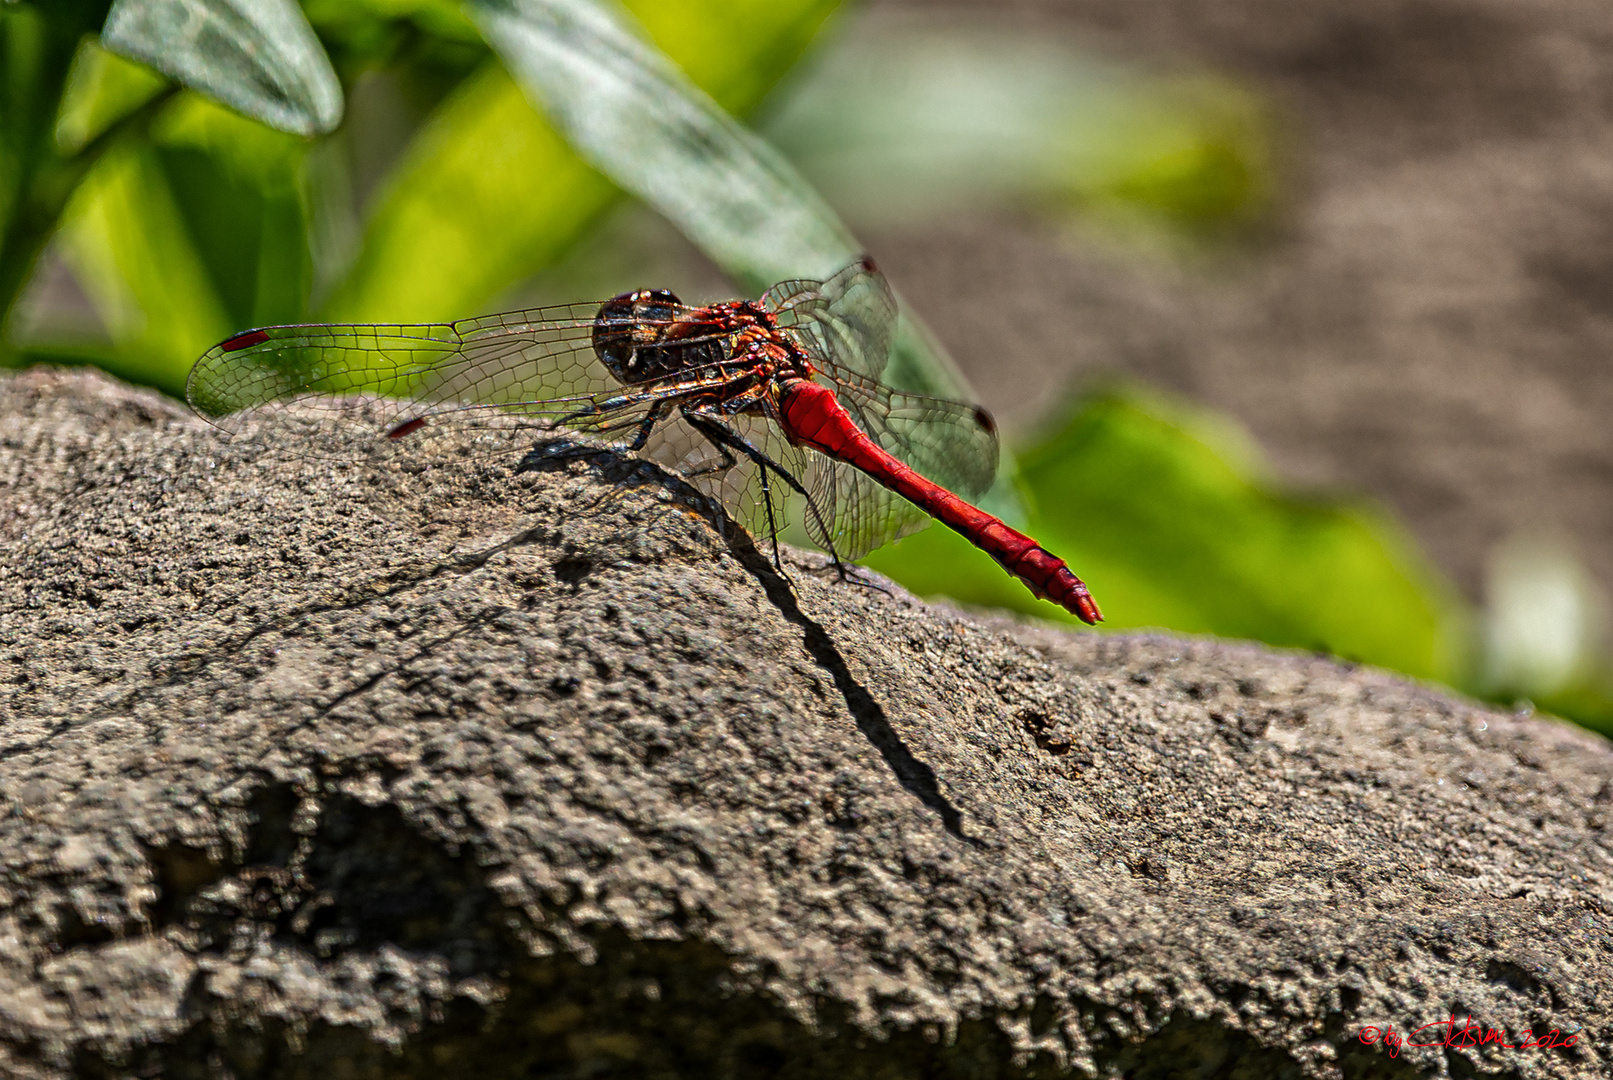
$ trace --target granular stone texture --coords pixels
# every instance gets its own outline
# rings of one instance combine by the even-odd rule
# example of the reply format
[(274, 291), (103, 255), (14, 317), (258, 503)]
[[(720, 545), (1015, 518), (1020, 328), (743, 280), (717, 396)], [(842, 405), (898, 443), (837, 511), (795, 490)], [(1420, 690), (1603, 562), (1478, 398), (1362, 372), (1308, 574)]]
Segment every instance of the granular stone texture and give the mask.
[[(0, 1076), (23, 1077), (1053, 1077), (1594, 1077), (1609, 1073), (1612, 753), (1603, 739), (1543, 718), (1506, 715), (1373, 670), (1247, 646), (1160, 637), (1109, 637), (979, 620), (792, 566), (788, 584), (742, 534), (720, 530), (689, 490), (650, 467), (574, 447), (500, 459), (454, 453), (298, 459), (223, 441), (178, 405), (90, 374), (35, 370), (0, 381)], [(1402, 1033), (1453, 1016), (1521, 1038), (1559, 1030), (1558, 1048), (1366, 1046), (1363, 1027)]]

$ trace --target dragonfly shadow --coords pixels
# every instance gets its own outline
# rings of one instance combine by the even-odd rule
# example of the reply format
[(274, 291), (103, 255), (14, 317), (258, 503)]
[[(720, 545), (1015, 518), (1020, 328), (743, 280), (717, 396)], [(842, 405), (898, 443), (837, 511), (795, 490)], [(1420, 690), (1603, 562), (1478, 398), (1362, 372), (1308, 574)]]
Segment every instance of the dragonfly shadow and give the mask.
[(579, 461), (588, 464), (605, 480), (634, 487), (656, 483), (687, 503), (705, 511), (718, 527), (730, 552), (755, 579), (784, 618), (801, 629), (808, 653), (831, 677), (859, 729), (880, 754), (902, 787), (939, 816), (948, 832), (974, 846), (984, 846), (981, 840), (964, 832), (961, 813), (941, 791), (934, 769), (915, 756), (891, 725), (881, 704), (855, 677), (827, 631), (802, 611), (790, 583), (757, 547), (752, 537), (718, 504), (676, 474), (652, 462), (613, 450), (562, 439), (537, 445), (517, 466), (516, 471), (550, 471)]
[(712, 500), (676, 473), (655, 462), (616, 448), (562, 438), (537, 442), (515, 466), (514, 473), (560, 471), (575, 463), (585, 463), (601, 478), (620, 488), (660, 487), (687, 504), (711, 513), (718, 510)]

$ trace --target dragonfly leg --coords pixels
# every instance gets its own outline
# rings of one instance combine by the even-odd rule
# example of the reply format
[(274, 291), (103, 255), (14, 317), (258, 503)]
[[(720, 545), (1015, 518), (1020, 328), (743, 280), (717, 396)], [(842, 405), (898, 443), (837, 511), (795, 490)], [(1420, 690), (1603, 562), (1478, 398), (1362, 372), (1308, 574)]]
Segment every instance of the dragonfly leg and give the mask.
[(642, 450), (647, 443), (655, 425), (663, 419), (670, 405), (669, 401), (664, 400), (655, 402), (646, 413), (628, 447), (628, 451), (636, 453)]
[(774, 565), (779, 574), (789, 580), (783, 567), (778, 544), (778, 528), (768, 476), (768, 467), (762, 464), (759, 468), (759, 475), (763, 498), (763, 502), (767, 517)]
[[(686, 405), (682, 410), (684, 420), (702, 434), (721, 451), (726, 447), (744, 456), (758, 466), (764, 493), (768, 492), (767, 470), (771, 469), (788, 486), (803, 497), (808, 510), (817, 525), (836, 567), (845, 575), (844, 564), (833, 547), (830, 530), (810, 494), (796, 477), (769, 456), (746, 441), (722, 419)], [(770, 495), (766, 501), (770, 527), (774, 525)], [(773, 527), (776, 558), (777, 530)]]
[(739, 462), (725, 445), (718, 443), (711, 443), (720, 455), (720, 460), (716, 463), (688, 472), (684, 475), (691, 478), (723, 472), (736, 466)]

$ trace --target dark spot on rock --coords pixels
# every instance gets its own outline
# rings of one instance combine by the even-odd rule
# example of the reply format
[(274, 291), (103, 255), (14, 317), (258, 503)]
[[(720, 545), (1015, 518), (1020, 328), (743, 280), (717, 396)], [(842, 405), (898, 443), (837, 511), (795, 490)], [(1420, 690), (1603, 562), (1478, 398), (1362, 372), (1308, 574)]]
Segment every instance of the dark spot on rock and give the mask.
[(1027, 710), (1018, 715), (1021, 725), (1033, 739), (1038, 747), (1044, 751), (1057, 756), (1067, 754), (1073, 745), (1068, 733), (1043, 713)]
[(86, 920), (77, 907), (69, 903), (58, 905), (55, 910), (56, 929), (50, 940), (51, 952), (63, 952), (81, 946), (91, 946), (111, 940), (118, 936), (113, 926), (98, 919)]
[(292, 785), (271, 781), (256, 789), (247, 803), (247, 844), (241, 855), (241, 864), (250, 866), (255, 865), (288, 866), (300, 839), (293, 830), (294, 819), (301, 800), (300, 794)]
[(1040, 1038), (1052, 1029), (1058, 1010), (1052, 997), (1044, 993), (1037, 995), (1029, 1017), (1032, 1038)]
[(591, 574), (595, 568), (593, 561), (585, 556), (571, 556), (562, 559), (553, 564), (553, 570), (557, 578), (561, 581), (568, 584), (576, 584)]
[(1210, 718), (1216, 725), (1217, 731), (1230, 745), (1246, 750), (1253, 741), (1265, 735), (1269, 727), (1271, 710), (1258, 710), (1240, 708), (1230, 714), (1217, 710), (1209, 712)]
[(1492, 958), (1487, 965), (1485, 975), (1487, 980), (1502, 985), (1521, 997), (1541, 1001), (1549, 999), (1550, 995), (1547, 987), (1533, 974), (1519, 964), (1506, 960)]
[(456, 977), (496, 969), (506, 963), (513, 943), (496, 936), (493, 929), (505, 923), (491, 914), (498, 904), (472, 854), (451, 855), (442, 844), (406, 821), (395, 806), (370, 807), (355, 799), (340, 797), (324, 806), (316, 836), (300, 870), (308, 888), (321, 901), (301, 933), (311, 938), (369, 951), (388, 945), (443, 954)]
[(214, 860), (205, 850), (178, 844), (159, 847), (148, 847), (145, 852), (158, 888), (158, 894), (150, 914), (152, 925), (159, 929), (178, 922), (190, 898), (226, 876), (229, 868)]
[(1124, 860), (1133, 877), (1144, 877), (1161, 882), (1169, 882), (1168, 866), (1164, 860), (1156, 855), (1147, 853)]

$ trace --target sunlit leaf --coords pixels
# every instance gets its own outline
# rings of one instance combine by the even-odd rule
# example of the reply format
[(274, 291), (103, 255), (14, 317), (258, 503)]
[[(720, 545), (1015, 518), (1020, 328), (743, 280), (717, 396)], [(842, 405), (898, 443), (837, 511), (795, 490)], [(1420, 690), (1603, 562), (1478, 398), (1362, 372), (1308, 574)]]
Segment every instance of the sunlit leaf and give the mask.
[(617, 199), (617, 188), (582, 162), (534, 109), (500, 66), (490, 65), (468, 81), (437, 111), (400, 163), (369, 224), (361, 254), (346, 283), (328, 303), (324, 315), (336, 320), (415, 321), (462, 317), (485, 306), (494, 295), (558, 257)]
[(425, 32), (446, 39), (479, 42), (481, 37), (456, 0), (303, 0), (303, 9), (312, 24), (320, 28), (369, 19), (408, 19)]
[(784, 159), (728, 115), (652, 44), (625, 29), (603, 6), (581, 0), (477, 0), (470, 6), (485, 34), (521, 84), (533, 92), (552, 121), (586, 160), (668, 217), (725, 270), (739, 275), (753, 292), (787, 276), (826, 276), (861, 253), (856, 240)]
[[(618, 188), (584, 163), (499, 69), (489, 68), (467, 82), (438, 110), (393, 173), (368, 225), (363, 252), (349, 279), (325, 308), (329, 317), (376, 319), (456, 317), (484, 307), (497, 293), (555, 261), (619, 198)], [(832, 5), (825, 0), (795, 0), (730, 12), (677, 3), (641, 5), (686, 53), (678, 58), (706, 75), (735, 108), (749, 108), (780, 74), (774, 63), (797, 56)]]
[(342, 117), (342, 94), (335, 72), (302, 12), (292, 0), (115, 0), (101, 36), (106, 49), (140, 61), (273, 127), (303, 136), (333, 131)]
[(156, 155), (185, 226), (234, 327), (298, 321), (306, 316), (312, 270), (302, 184), (302, 166), (311, 145), (305, 139), (270, 129), (196, 94), (187, 94), (174, 101), (153, 128)]
[(677, 64), (684, 74), (728, 112), (741, 117), (748, 115), (795, 65), (829, 19), (842, 5), (840, 0), (773, 0), (767, 4), (748, 0), (625, 0), (623, 6), (640, 24), (657, 47)]
[(161, 91), (167, 81), (147, 66), (110, 53), (93, 40), (86, 40), (78, 50), (58, 117), (55, 135), (58, 147), (65, 153), (74, 153)]

